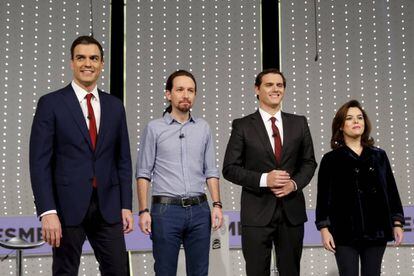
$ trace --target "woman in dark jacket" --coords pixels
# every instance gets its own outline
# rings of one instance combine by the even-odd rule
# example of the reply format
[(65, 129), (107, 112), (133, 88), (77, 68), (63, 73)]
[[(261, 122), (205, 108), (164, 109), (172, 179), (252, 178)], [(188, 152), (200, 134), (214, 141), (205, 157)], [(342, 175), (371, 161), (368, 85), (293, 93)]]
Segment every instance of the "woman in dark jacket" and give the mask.
[(374, 140), (370, 138), (371, 124), (365, 112), (358, 101), (352, 100), (343, 105), (336, 114), (332, 124), (331, 152), (324, 155), (321, 162), (318, 177), (318, 186), (316, 216), (316, 225), (321, 234), (323, 244), (326, 249), (335, 253), (340, 276), (359, 276), (359, 258), (361, 262), (361, 276), (373, 275), (378, 276), (381, 272), (381, 263), (385, 250), (387, 241), (395, 240), (395, 245), (402, 243), (404, 218), (403, 210), (395, 181), (388, 158), (384, 150), (374, 147)]

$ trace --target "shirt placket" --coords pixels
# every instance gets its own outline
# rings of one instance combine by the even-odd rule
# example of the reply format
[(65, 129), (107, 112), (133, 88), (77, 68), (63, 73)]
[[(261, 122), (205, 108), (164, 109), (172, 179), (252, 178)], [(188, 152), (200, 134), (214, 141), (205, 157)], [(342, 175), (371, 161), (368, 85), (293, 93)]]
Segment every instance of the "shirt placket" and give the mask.
[(180, 129), (180, 136), (184, 137), (180, 139), (181, 149), (181, 159), (183, 178), (185, 190), (185, 195), (188, 196), (190, 192), (190, 184), (188, 172), (188, 160), (187, 143), (187, 139), (188, 139), (186, 131), (185, 131), (187, 127), (186, 127), (188, 122), (185, 122)]

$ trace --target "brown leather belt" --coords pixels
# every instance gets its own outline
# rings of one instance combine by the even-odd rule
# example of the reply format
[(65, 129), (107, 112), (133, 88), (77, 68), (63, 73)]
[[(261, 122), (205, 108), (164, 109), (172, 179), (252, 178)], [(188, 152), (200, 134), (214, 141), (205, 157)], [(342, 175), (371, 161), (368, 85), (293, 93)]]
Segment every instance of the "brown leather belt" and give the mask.
[(185, 197), (178, 197), (158, 196), (153, 196), (152, 199), (152, 203), (157, 204), (178, 205), (183, 207), (187, 207), (195, 205), (198, 205), (207, 200), (207, 198), (205, 194), (199, 196)]

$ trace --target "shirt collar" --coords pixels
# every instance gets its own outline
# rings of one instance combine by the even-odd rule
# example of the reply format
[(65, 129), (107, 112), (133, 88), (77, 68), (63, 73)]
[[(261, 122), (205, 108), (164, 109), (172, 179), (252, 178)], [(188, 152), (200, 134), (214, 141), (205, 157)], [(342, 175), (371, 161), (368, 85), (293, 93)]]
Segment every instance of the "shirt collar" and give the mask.
[(259, 107), (259, 112), (261, 116), (263, 121), (265, 122), (270, 121), (271, 116), (272, 117), (275, 117), (278, 122), (282, 122), (281, 111), (282, 110), (276, 111), (278, 112), (274, 115), (272, 115), (268, 113), (264, 110), (260, 108)]
[(82, 102), (85, 98), (88, 93), (92, 93), (95, 99), (99, 102), (99, 95), (98, 90), (96, 85), (93, 90), (91, 92), (87, 92), (86, 90), (81, 87), (73, 80), (71, 83), (73, 89), (79, 102)]
[[(174, 119), (169, 112), (166, 112), (163, 117), (164, 117), (164, 121), (168, 124), (172, 124), (174, 122), (180, 123)], [(198, 119), (197, 118), (192, 116), (190, 112), (190, 117), (188, 121), (183, 124), (185, 124), (189, 122), (191, 122), (196, 123)]]

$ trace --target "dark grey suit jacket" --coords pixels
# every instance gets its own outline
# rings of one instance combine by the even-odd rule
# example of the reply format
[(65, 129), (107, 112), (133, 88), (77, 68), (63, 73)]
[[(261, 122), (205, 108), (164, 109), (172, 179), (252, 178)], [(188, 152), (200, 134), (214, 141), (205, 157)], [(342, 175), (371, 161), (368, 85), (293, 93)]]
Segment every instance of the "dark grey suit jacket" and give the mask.
[(241, 199), (241, 223), (245, 226), (265, 226), (270, 222), (276, 207), (277, 198), (269, 189), (260, 187), (260, 178), (262, 174), (275, 169), (286, 170), (297, 185), (297, 190), (282, 198), (283, 209), (289, 222), (294, 225), (298, 225), (307, 221), (304, 196), (302, 190), (310, 181), (317, 166), (314, 155), (313, 144), (306, 117), (282, 112), (283, 130), (283, 145), (281, 161), (278, 165), (259, 111), (256, 112), (245, 117), (233, 121), (231, 136), (227, 146), (223, 167), (223, 175), (225, 179), (243, 187)]

